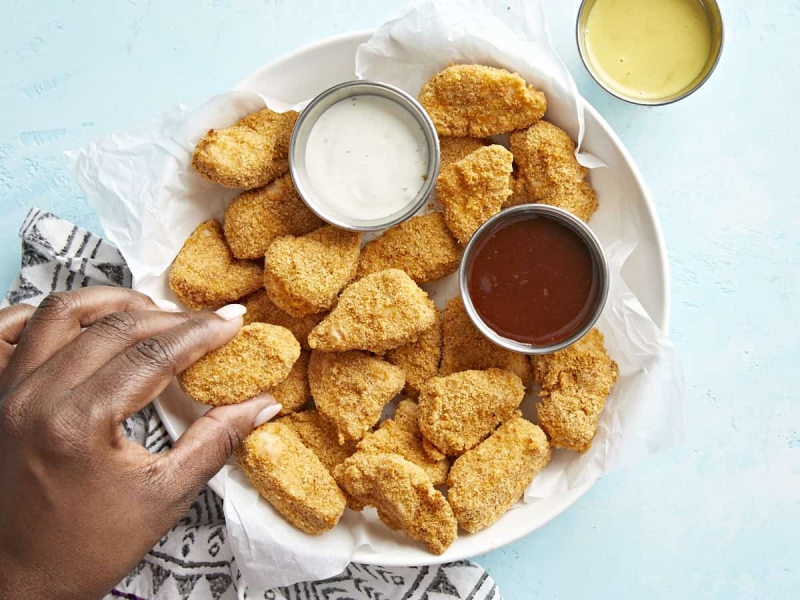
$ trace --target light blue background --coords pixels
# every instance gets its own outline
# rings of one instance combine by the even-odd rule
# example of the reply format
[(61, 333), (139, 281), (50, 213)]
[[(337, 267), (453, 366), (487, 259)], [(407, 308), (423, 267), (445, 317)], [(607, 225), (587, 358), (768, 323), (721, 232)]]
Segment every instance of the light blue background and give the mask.
[[(800, 318), (800, 190), (797, 180), (798, 105), (800, 98), (800, 1), (722, 1), (727, 37), (722, 63), (704, 88), (679, 104), (661, 108), (632, 107), (606, 95), (584, 72), (574, 47), (573, 24), (578, 2), (549, 1), (547, 10), (554, 42), (575, 77), (581, 91), (615, 128), (639, 164), (657, 204), (668, 246), (672, 276), (672, 337), (684, 360), (688, 381), (688, 442), (630, 470), (606, 477), (568, 512), (524, 540), (478, 559), (493, 574), (506, 598), (664, 599), (668, 598), (785, 599), (800, 597), (800, 416), (798, 322)], [(264, 63), (300, 45), (338, 33), (375, 26), (402, 2), (357, 0), (170, 0), (6, 2), (0, 22), (0, 287), (6, 288), (15, 273), (19, 256), (17, 229), (28, 207), (37, 205), (99, 232), (98, 223), (65, 168), (61, 153), (99, 136), (140, 125), (179, 101), (193, 106), (230, 87)]]

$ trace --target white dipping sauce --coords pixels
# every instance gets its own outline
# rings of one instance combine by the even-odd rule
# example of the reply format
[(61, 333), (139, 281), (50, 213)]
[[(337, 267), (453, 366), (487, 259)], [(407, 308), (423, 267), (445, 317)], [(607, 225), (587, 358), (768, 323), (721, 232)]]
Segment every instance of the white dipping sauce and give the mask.
[(424, 183), (429, 161), (426, 139), (423, 130), (413, 115), (401, 105), (387, 98), (371, 95), (360, 95), (341, 100), (323, 112), (310, 130), (306, 146), (305, 163), (308, 180), (312, 184), (314, 196), (321, 208), (348, 219), (367, 220), (380, 220), (398, 212), (411, 203)]

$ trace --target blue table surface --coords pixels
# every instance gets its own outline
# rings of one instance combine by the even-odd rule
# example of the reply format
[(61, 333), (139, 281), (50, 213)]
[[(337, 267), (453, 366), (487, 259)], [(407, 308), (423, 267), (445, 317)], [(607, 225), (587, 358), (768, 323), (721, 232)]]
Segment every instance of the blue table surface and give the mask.
[[(800, 292), (800, 198), (795, 170), (800, 88), (800, 1), (722, 1), (727, 38), (719, 69), (698, 93), (674, 105), (657, 108), (634, 107), (608, 96), (591, 80), (580, 63), (572, 32), (578, 1), (545, 2), (554, 43), (572, 72), (583, 95), (605, 116), (633, 154), (655, 198), (668, 246), (672, 286), (671, 336), (683, 357), (688, 381), (688, 441), (631, 469), (605, 477), (569, 511), (522, 541), (477, 558), (497, 581), (505, 598), (665, 599), (670, 598), (769, 599), (800, 598), (800, 395), (798, 388)], [(65, 166), (62, 152), (109, 133), (141, 125), (177, 102), (196, 106), (215, 93), (226, 90), (262, 64), (298, 46), (339, 33), (375, 26), (403, 2), (358, 0), (213, 0), (129, 1), (49, 0), (8, 4), (0, 22), (0, 287), (5, 288), (15, 275), (19, 258), (18, 227), (29, 206), (37, 205), (99, 232), (98, 222)]]

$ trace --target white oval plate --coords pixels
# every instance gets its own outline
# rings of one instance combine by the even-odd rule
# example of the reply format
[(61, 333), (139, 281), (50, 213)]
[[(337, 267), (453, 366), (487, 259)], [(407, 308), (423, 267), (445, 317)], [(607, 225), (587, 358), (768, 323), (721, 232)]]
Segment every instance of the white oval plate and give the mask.
[[(623, 278), (656, 324), (664, 331), (668, 329), (669, 307), (669, 284), (666, 251), (656, 211), (638, 169), (620, 140), (594, 108), (584, 101), (585, 131), (582, 149), (603, 158), (609, 168), (592, 170), (591, 181), (601, 201), (601, 208), (592, 219), (592, 227), (605, 245), (620, 236), (619, 224), (604, 218), (604, 207), (620, 208), (637, 216), (639, 243), (623, 268)], [(575, 503), (594, 483), (590, 482), (558, 496), (517, 505), (489, 528), (476, 534), (461, 535), (442, 556), (430, 554), (421, 544), (383, 528), (373, 514), (375, 534), (397, 540), (397, 549), (380, 553), (360, 548), (352, 558), (357, 562), (390, 566), (403, 566), (432, 564), (469, 558), (498, 548), (515, 541), (541, 527)], [(251, 90), (292, 104), (309, 99), (333, 85), (355, 78), (354, 59), (357, 47), (371, 36), (370, 30), (334, 37), (299, 49), (263, 67), (238, 85), (236, 89)], [(209, 409), (188, 400), (174, 382), (154, 403), (171, 438), (176, 441), (193, 420)], [(217, 494), (224, 495), (224, 483), (230, 466), (226, 466), (208, 483)], [(454, 294), (441, 289), (439, 301)]]

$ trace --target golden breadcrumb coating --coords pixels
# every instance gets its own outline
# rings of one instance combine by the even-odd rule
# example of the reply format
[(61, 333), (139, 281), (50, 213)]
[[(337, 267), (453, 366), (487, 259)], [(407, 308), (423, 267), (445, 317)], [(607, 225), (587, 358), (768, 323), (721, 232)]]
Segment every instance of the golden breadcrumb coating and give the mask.
[(242, 304), (248, 309), (244, 317), (244, 323), (261, 322), (269, 323), (287, 328), (295, 335), (304, 350), (309, 350), (308, 337), (311, 330), (318, 325), (327, 314), (326, 312), (312, 314), (301, 317), (294, 317), (277, 307), (270, 299), (265, 289), (261, 289), (243, 299)]
[(340, 486), (359, 503), (375, 507), (382, 522), (391, 529), (401, 531), (413, 539), (425, 542), (432, 553), (442, 554), (457, 537), (457, 524), (451, 508), (441, 493), (433, 487), (429, 478), (421, 468), (398, 455), (388, 454), (369, 454), (358, 452), (335, 469), (336, 479)]
[(510, 177), (512, 172), (513, 156), (508, 150), (499, 145), (491, 145), (475, 151), (463, 159), (452, 164), (440, 172), (436, 185), (437, 198), (442, 207), (447, 225), (458, 241), (465, 245), (481, 224), (500, 211), (503, 204), (511, 194)]
[(225, 237), (234, 255), (238, 258), (258, 259), (263, 257), (268, 247), (276, 238), (287, 235), (302, 236), (322, 226), (324, 222), (311, 211), (300, 198), (292, 182), (291, 177), (287, 174), (264, 187), (243, 192), (234, 198), (225, 213), (224, 226)]
[(329, 310), (336, 300), (338, 294), (356, 275), (362, 234), (339, 229), (333, 226), (325, 226), (301, 237), (289, 236), (277, 238), (268, 248), (265, 257), (264, 284), (270, 299), (281, 309), (293, 316), (300, 317)]
[(405, 382), (402, 370), (377, 357), (358, 351), (327, 353), (313, 350), (308, 370), (311, 392), (318, 410), (337, 427), (340, 443), (350, 440), (359, 440), (379, 421), (383, 407), (399, 393)]
[[(395, 413), (392, 420), (398, 426), (416, 436), (421, 436), (418, 422), (419, 418), (419, 407), (417, 403), (411, 400), (404, 399), (398, 402)], [(428, 458), (435, 461), (439, 461), (446, 458), (447, 456), (422, 436), (422, 448)]]
[(452, 65), (435, 75), (421, 87), (419, 101), (431, 117), (440, 136), (483, 137), (525, 128), (541, 119), (547, 108), (545, 95), (526, 83), (523, 78), (504, 69), (478, 65)]
[(263, 186), (288, 172), (288, 147), (292, 130), (299, 114), (293, 111), (280, 114), (265, 108), (242, 119), (230, 127), (218, 130), (211, 130), (198, 142), (193, 155), (192, 165), (197, 172), (207, 179), (226, 187), (251, 189)]
[(311, 398), (307, 372), (310, 356), (310, 352), (306, 351), (301, 351), (299, 358), (296, 360), (291, 370), (286, 378), (276, 386), (269, 390), (282, 406), (279, 415), (287, 415), (301, 409)]
[(338, 432), (335, 425), (327, 419), (317, 410), (309, 410), (292, 414), (279, 421), (290, 425), (298, 434), (305, 445), (314, 452), (327, 469), (332, 473), (335, 467), (340, 464), (356, 451), (356, 441), (350, 441), (340, 445), (338, 439)]
[(391, 363), (403, 369), (406, 377), (406, 383), (403, 391), (406, 395), (416, 398), (419, 394), (420, 386), (438, 373), (442, 346), (442, 320), (441, 315), (437, 310), (435, 323), (429, 328), (422, 332), (417, 341), (387, 351), (385, 357)]
[(423, 435), (442, 452), (449, 456), (458, 456), (473, 448), (494, 431), (499, 424), (517, 415), (519, 406), (525, 394), (524, 387), (518, 376), (510, 372), (498, 369), (490, 369), (482, 371), (472, 370), (432, 379), (422, 386), (419, 398), (419, 426)]
[(362, 250), (358, 267), (358, 277), (389, 268), (396, 268), (405, 271), (416, 283), (420, 284), (440, 279), (453, 272), (458, 268), (463, 250), (450, 232), (441, 213), (435, 212), (427, 215), (414, 217), (384, 232), (381, 236), (366, 244)]
[(512, 134), (510, 140), (511, 149), (519, 169), (519, 178), (524, 182), (526, 191), (534, 201), (566, 209), (587, 223), (598, 207), (598, 202), (594, 192), (586, 178), (586, 169), (578, 163), (575, 157), (575, 144), (566, 132), (549, 122), (541, 121), (528, 129)]
[(397, 269), (386, 269), (366, 276), (354, 282), (343, 291), (336, 306), (330, 313), (309, 335), (308, 341), (311, 348), (329, 352), (359, 349), (381, 354), (388, 350), (417, 340), (420, 334), (435, 323), (437, 309), (425, 291), (418, 287), (406, 273)]
[(530, 362), (527, 356), (499, 347), (487, 339), (474, 325), (466, 312), (462, 298), (459, 296), (452, 299), (446, 304), (443, 315), (443, 338), (442, 357), (439, 374), (446, 375), (465, 370), (495, 368), (505, 369), (514, 372), (527, 385), (532, 379), (533, 374)]
[(443, 136), (439, 138), (440, 148), (440, 172), (451, 164), (461, 160), (473, 152), (487, 145), (485, 141), (481, 139), (462, 137)]
[(503, 205), (503, 209), (521, 205), (535, 203), (535, 200), (528, 194), (524, 180), (517, 175), (512, 174), (511, 184), (512, 192)]
[(299, 436), (293, 429), (281, 423), (274, 422), (265, 424), (248, 435), (237, 452), (237, 458), (244, 472), (261, 495), (292, 525), (308, 534), (317, 535), (334, 528), (344, 511), (345, 497), (332, 476), (316, 455), (304, 445)]
[(541, 387), (539, 395), (543, 400), (536, 406), (540, 424), (549, 437), (553, 446), (560, 448), (569, 448), (582, 453), (590, 447), (606, 400), (618, 378), (618, 365), (608, 354), (604, 346), (604, 336), (595, 327), (575, 344), (552, 354), (536, 357), (533, 362), (536, 381)]
[(185, 393), (197, 402), (213, 405), (223, 405), (239, 403), (276, 386), (286, 378), (300, 355), (300, 345), (289, 330), (282, 327), (261, 323), (254, 323), (243, 327), (231, 341), (204, 356), (178, 375), (178, 380)]
[(357, 450), (364, 453), (375, 454), (396, 454), (415, 464), (424, 470), (434, 486), (445, 485), (449, 468), (449, 462), (446, 457), (434, 459), (428, 456), (422, 446), (422, 437), (420, 433), (414, 434), (392, 420), (387, 420), (382, 423), (378, 430), (368, 434), (358, 443)]
[(256, 262), (236, 259), (225, 242), (222, 227), (216, 219), (200, 224), (186, 241), (173, 262), (169, 275), (169, 285), (180, 301), (193, 310), (218, 307), (233, 302), (263, 286), (262, 268)]
[(544, 432), (534, 424), (522, 418), (514, 418), (501, 425), (492, 435), (475, 448), (465, 453), (455, 461), (448, 477), (448, 500), (462, 529), (473, 534), (490, 526), (518, 501), (537, 473), (541, 471), (550, 460), (551, 450)]

